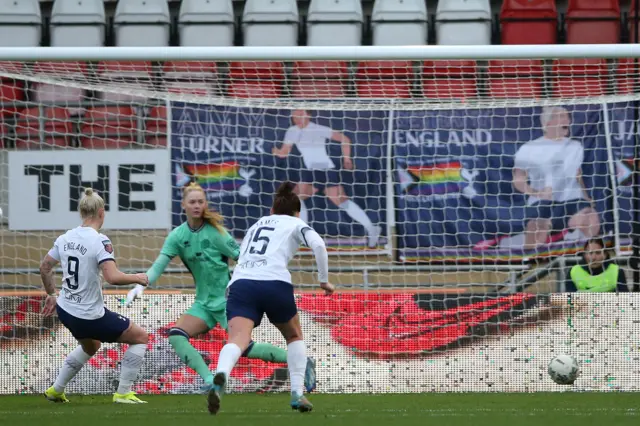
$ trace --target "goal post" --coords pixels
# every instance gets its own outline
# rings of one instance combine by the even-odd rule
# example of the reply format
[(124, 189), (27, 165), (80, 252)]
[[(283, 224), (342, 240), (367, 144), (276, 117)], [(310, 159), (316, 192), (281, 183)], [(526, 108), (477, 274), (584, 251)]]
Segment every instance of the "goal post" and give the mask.
[[(307, 249), (291, 263), (310, 354), (321, 360), (321, 392), (524, 391), (557, 390), (542, 374), (551, 351), (571, 352), (575, 342), (603, 355), (587, 368), (595, 382), (580, 385), (587, 390), (611, 390), (607, 377), (617, 376), (617, 389), (634, 389), (626, 360), (612, 371), (612, 359), (620, 360), (630, 340), (636, 295), (581, 295), (579, 303), (560, 294), (588, 239), (602, 237), (632, 283), (626, 256), (640, 241), (634, 231), (636, 212), (637, 115), (640, 99), (640, 44), (609, 45), (489, 46), (209, 47), (0, 48), (0, 310), (0, 352), (19, 364), (21, 354), (2, 347), (2, 336), (21, 345), (32, 358), (60, 360), (73, 340), (57, 321), (40, 318), (38, 264), (59, 233), (76, 226), (79, 191), (89, 185), (105, 197), (108, 206), (104, 232), (112, 239), (120, 268), (143, 273), (156, 258), (169, 231), (184, 221), (181, 200), (183, 187), (194, 181), (204, 188), (210, 207), (222, 212), (228, 230), (239, 240), (258, 217), (269, 213), (273, 193), (282, 181), (293, 180), (302, 199), (301, 217), (325, 238), (330, 255), (331, 279), (342, 291), (331, 299), (316, 295), (313, 258)], [(123, 308), (123, 294), (107, 287), (106, 306), (136, 320), (164, 343), (167, 329), (193, 301), (191, 276), (177, 260), (155, 286), (130, 309)], [(168, 344), (162, 343), (150, 353), (138, 391), (192, 393), (199, 380), (176, 360)], [(232, 381), (234, 391), (283, 390), (284, 366), (250, 360)], [(88, 394), (108, 391), (118, 353), (100, 354), (73, 387)], [(0, 393), (39, 391), (55, 372), (33, 364), (30, 379), (0, 379)], [(194, 343), (210, 363), (216, 359), (225, 334), (216, 329)], [(256, 332), (256, 340), (282, 345), (275, 329), (267, 325)], [(622, 337), (614, 342), (602, 327), (615, 322)], [(57, 331), (53, 349), (42, 342)], [(591, 358), (585, 351), (575, 354), (582, 363)]]

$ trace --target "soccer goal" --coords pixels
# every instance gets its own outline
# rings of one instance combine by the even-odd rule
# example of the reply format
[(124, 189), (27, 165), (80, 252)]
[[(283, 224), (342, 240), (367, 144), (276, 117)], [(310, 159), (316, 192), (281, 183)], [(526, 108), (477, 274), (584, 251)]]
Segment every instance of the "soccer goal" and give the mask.
[[(120, 268), (144, 272), (157, 256), (169, 230), (186, 220), (181, 207), (182, 188), (193, 181), (204, 188), (211, 207), (224, 214), (226, 227), (239, 240), (258, 217), (268, 214), (274, 191), (286, 179), (294, 182), (302, 201), (301, 217), (325, 238), (330, 253), (331, 279), (342, 291), (330, 299), (315, 294), (313, 258), (306, 249), (291, 263), (310, 354), (318, 359), (320, 392), (535, 391), (559, 389), (543, 372), (553, 353), (572, 353), (581, 363), (585, 380), (578, 385), (586, 390), (637, 389), (626, 347), (632, 345), (637, 295), (591, 294), (571, 299), (560, 296), (587, 240), (600, 236), (632, 286), (634, 274), (626, 263), (637, 238), (637, 189), (633, 181), (637, 151), (640, 46), (634, 45), (557, 45), (545, 46), (272, 47), (268, 48), (0, 48), (0, 262), (0, 351), (17, 370), (0, 381), (0, 393), (37, 392), (48, 385), (74, 340), (55, 320), (40, 318), (39, 262), (61, 231), (78, 225), (77, 208), (80, 191), (89, 185), (101, 193), (108, 205), (105, 233), (111, 237)], [(191, 275), (178, 261), (126, 314), (147, 328), (159, 344), (149, 353), (138, 391), (190, 393), (200, 386), (166, 344), (166, 330), (193, 301)], [(285, 366), (247, 360), (232, 384), (235, 391), (282, 390), (286, 377)], [(100, 352), (73, 385), (76, 392), (108, 393), (120, 353)], [(214, 365), (225, 334), (216, 329), (196, 342)], [(265, 325), (256, 332), (256, 340), (282, 344), (275, 329)], [(125, 313), (121, 294), (106, 288), (108, 307)], [(5, 342), (23, 346), (21, 350), (4, 348)]]

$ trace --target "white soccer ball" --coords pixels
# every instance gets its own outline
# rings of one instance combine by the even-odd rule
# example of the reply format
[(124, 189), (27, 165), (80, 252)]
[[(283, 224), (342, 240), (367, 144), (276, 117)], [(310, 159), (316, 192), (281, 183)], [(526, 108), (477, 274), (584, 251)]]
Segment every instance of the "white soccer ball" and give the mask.
[(578, 362), (572, 355), (563, 354), (555, 357), (548, 363), (548, 374), (555, 383), (562, 385), (571, 385), (577, 378), (580, 371)]

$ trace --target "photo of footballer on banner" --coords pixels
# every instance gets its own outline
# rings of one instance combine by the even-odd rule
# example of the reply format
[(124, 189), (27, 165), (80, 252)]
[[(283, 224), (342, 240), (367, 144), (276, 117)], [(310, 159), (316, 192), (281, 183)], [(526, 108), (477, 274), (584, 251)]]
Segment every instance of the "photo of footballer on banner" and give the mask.
[(472, 261), (510, 261), (539, 256), (552, 256), (576, 252), (587, 239), (610, 232), (613, 228), (612, 209), (606, 198), (611, 184), (607, 171), (608, 155), (600, 105), (558, 105), (535, 108), (511, 108), (429, 111), (397, 111), (394, 130), (394, 150), (397, 169), (398, 217), (402, 261), (458, 261), (463, 258)]
[(210, 204), (226, 218), (226, 225), (236, 238), (242, 238), (244, 231), (263, 215), (268, 214), (272, 194), (280, 183), (286, 180), (296, 182), (296, 190), (302, 201), (301, 217), (326, 239), (329, 252), (371, 252), (385, 249), (385, 218), (384, 155), (386, 111), (324, 111), (245, 108), (173, 103), (171, 129), (173, 227), (182, 222), (180, 205), (181, 189), (190, 182), (197, 182), (205, 191)]

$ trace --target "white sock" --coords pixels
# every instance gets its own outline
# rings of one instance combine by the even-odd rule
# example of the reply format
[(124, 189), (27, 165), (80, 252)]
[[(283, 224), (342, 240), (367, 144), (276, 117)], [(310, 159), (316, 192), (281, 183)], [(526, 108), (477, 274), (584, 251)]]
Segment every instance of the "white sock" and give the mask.
[(367, 232), (370, 232), (373, 228), (373, 224), (366, 213), (361, 207), (351, 200), (347, 200), (339, 205), (339, 208), (343, 210), (355, 221), (359, 223), (364, 227)]
[(63, 392), (66, 386), (73, 377), (81, 370), (84, 365), (92, 356), (83, 351), (82, 346), (77, 346), (66, 358), (53, 386), (56, 392)]
[(303, 340), (299, 340), (288, 344), (287, 360), (291, 385), (291, 393), (299, 396), (303, 395), (303, 390), (304, 378), (307, 360), (306, 353), (306, 346)]
[(301, 202), (300, 219), (307, 223), (308, 223), (308, 210), (303, 200), (300, 200)]
[(242, 353), (242, 351), (238, 345), (231, 343), (227, 343), (222, 349), (219, 356), (217, 368), (216, 373), (220, 372), (224, 373), (228, 378), (232, 370), (238, 361)]
[(130, 392), (133, 384), (137, 377), (144, 360), (144, 356), (147, 348), (147, 344), (137, 344), (133, 345), (130, 345), (124, 355), (121, 365), (121, 371), (119, 384), (117, 392), (119, 394), (126, 394)]

